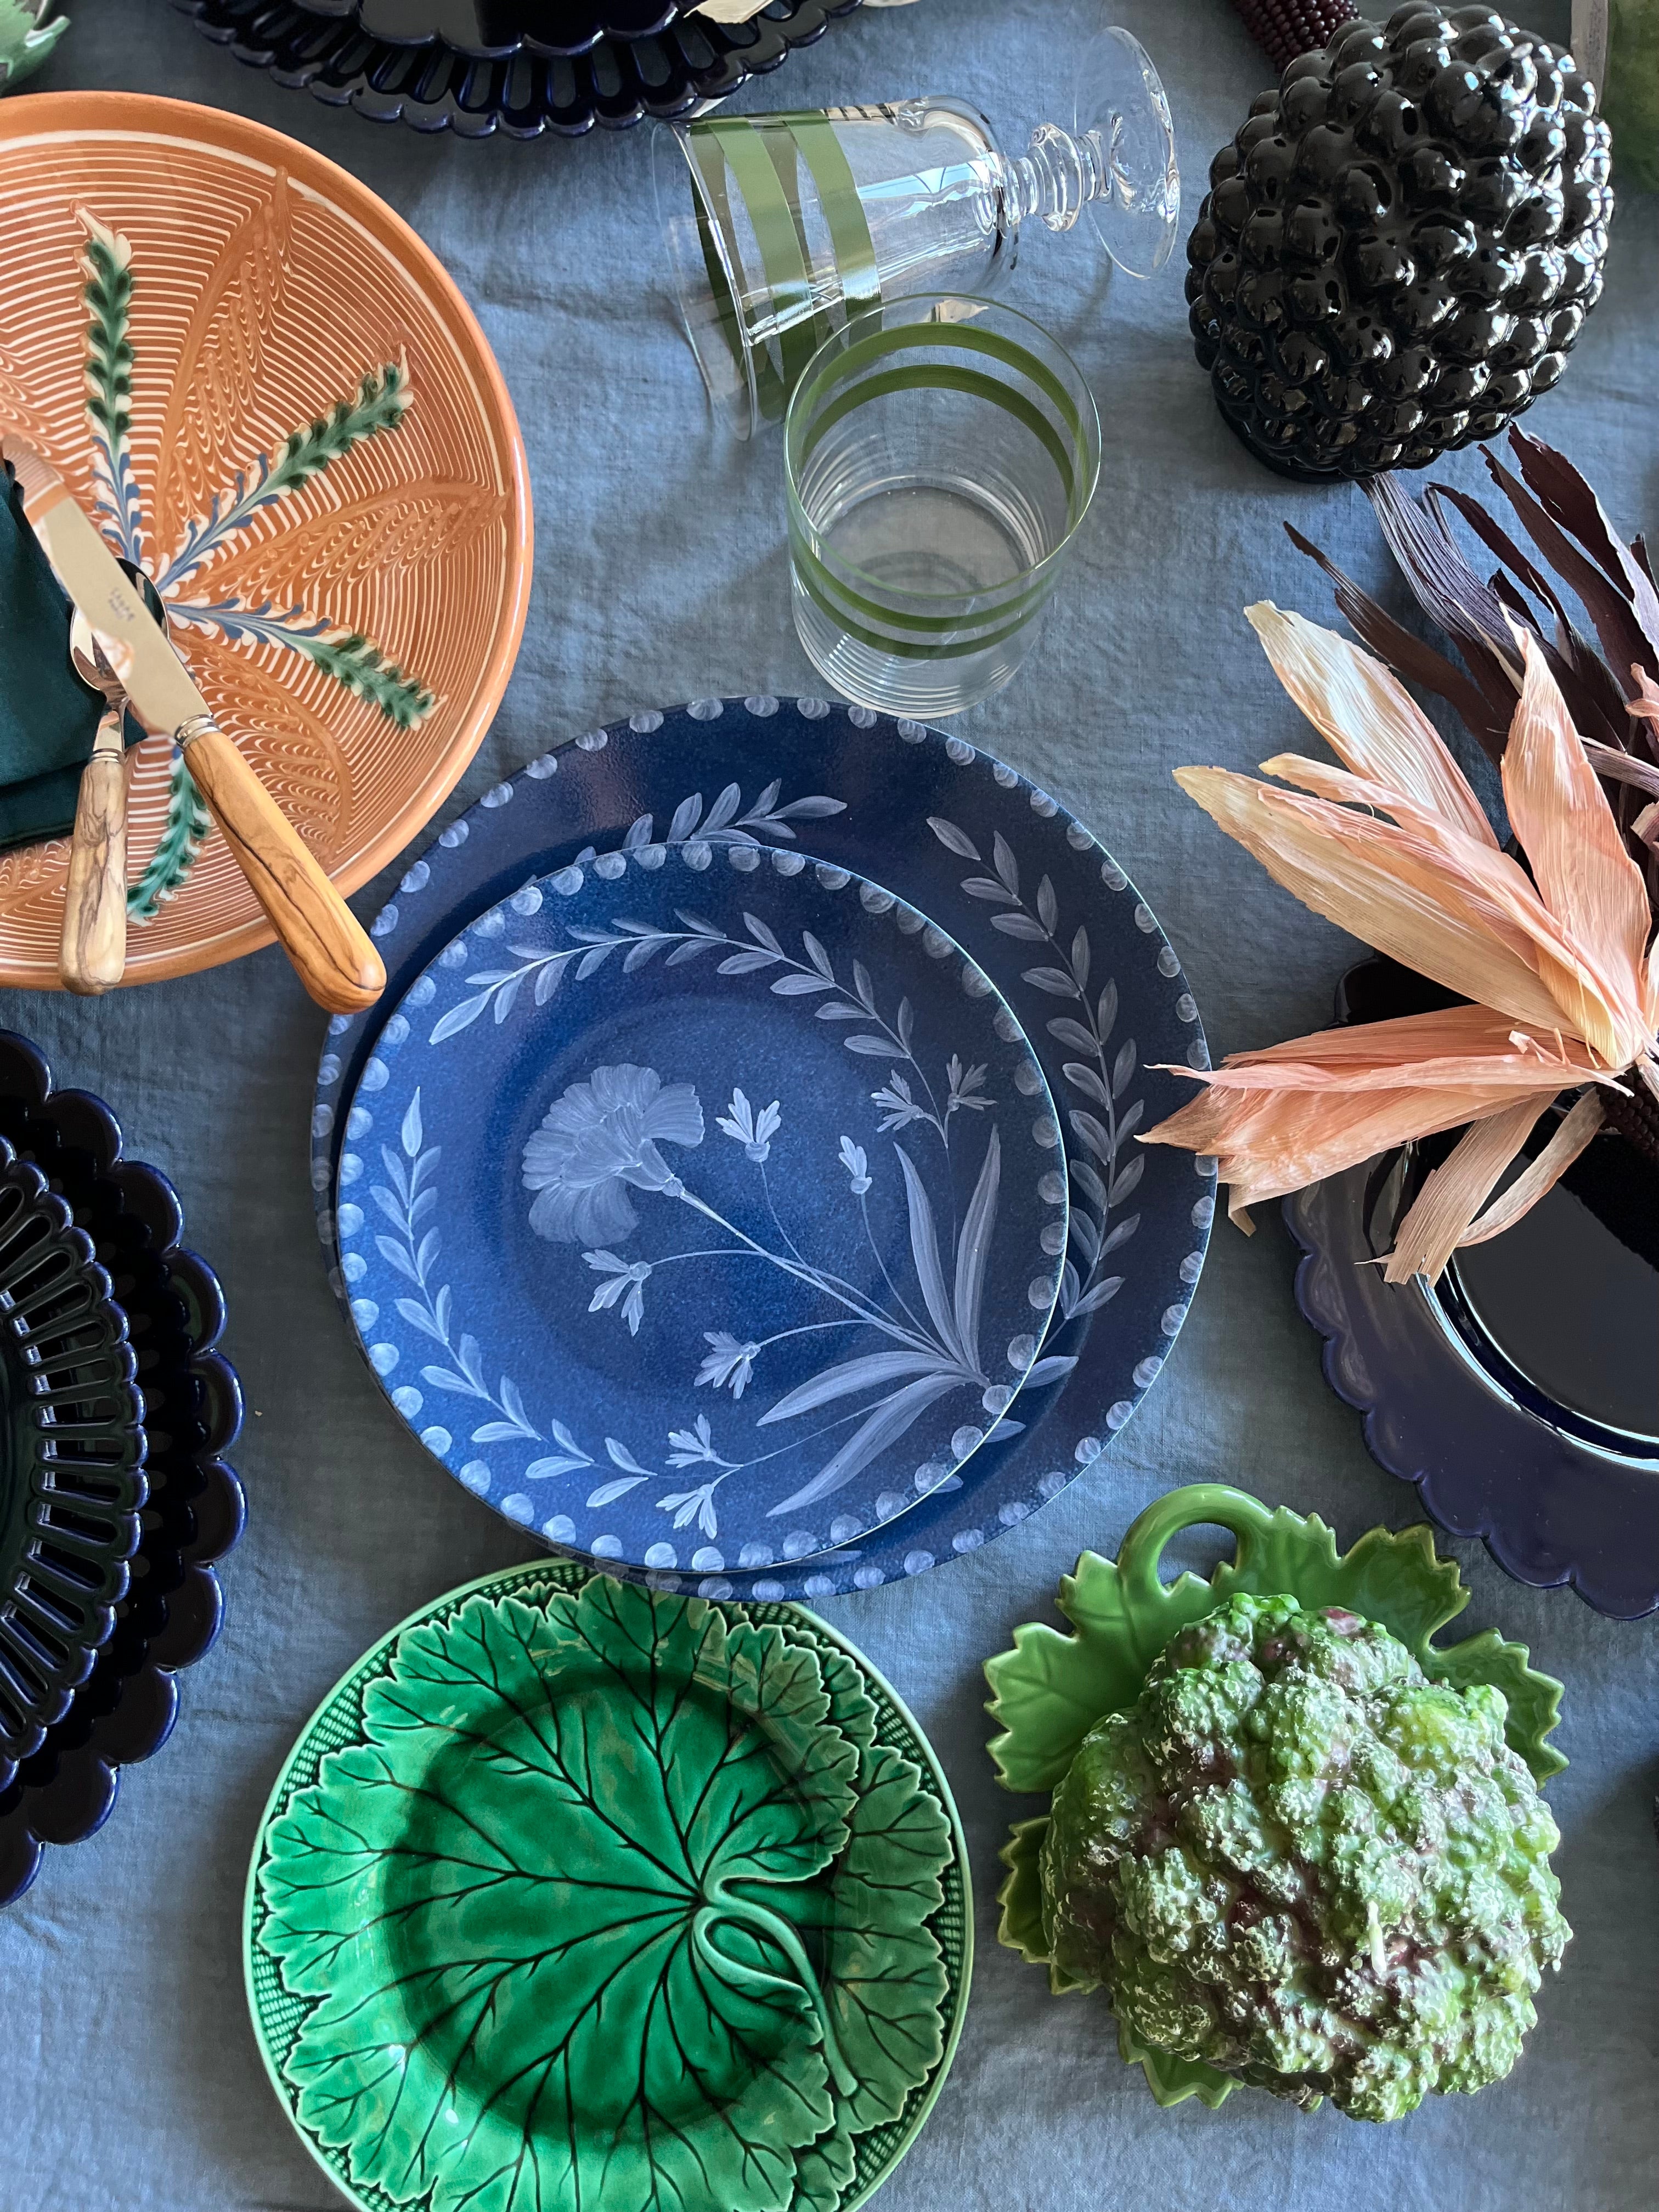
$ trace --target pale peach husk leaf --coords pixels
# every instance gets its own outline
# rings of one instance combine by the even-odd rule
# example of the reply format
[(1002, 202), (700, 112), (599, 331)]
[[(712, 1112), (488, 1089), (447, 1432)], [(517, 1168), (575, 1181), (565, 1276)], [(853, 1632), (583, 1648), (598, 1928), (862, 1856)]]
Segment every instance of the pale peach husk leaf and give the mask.
[(1504, 773), (1510, 817), (1537, 880), (1499, 848), (1474, 793), (1427, 719), (1380, 661), (1317, 626), (1267, 605), (1249, 613), (1285, 686), (1332, 744), (1344, 767), (1280, 755), (1265, 767), (1314, 795), (1283, 792), (1218, 768), (1177, 770), (1177, 781), (1305, 905), (1471, 1003), (1433, 1013), (1324, 1033), (1243, 1054), (1197, 1077), (1206, 1091), (1144, 1139), (1215, 1154), (1235, 1220), (1248, 1209), (1417, 1138), (1471, 1125), (1402, 1221), (1389, 1279), (1439, 1273), (1458, 1244), (1499, 1234), (1552, 1186), (1602, 1123), (1600, 1091), (1588, 1091), (1538, 1156), (1483, 1215), (1480, 1212), (1560, 1091), (1649, 1073), (1659, 1009), (1659, 941), (1644, 958), (1650, 915), (1644, 886), (1542, 654), (1517, 635), (1518, 702)]

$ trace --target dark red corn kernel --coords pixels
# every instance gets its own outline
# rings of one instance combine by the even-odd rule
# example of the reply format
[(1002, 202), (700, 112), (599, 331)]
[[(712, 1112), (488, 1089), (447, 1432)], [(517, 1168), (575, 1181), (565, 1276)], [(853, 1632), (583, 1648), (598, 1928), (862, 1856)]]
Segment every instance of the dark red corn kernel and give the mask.
[(1357, 11), (1350, 0), (1233, 0), (1237, 11), (1275, 69), (1281, 73), (1291, 62), (1312, 49), (1323, 47), (1346, 24), (1356, 20)]

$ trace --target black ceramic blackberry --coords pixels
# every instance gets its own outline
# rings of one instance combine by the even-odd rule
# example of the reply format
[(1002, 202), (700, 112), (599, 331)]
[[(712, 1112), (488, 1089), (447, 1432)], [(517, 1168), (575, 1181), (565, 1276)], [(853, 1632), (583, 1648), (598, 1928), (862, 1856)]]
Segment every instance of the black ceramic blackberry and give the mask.
[(1400, 7), (1383, 27), (1359, 20), (1292, 64), (1211, 166), (1211, 185), (1188, 243), (1190, 325), (1224, 417), (1261, 460), (1299, 478), (1348, 477), (1428, 464), (1447, 449), (1494, 437), (1555, 381), (1601, 288), (1612, 207), (1608, 128), (1595, 112), (1595, 91), (1568, 53), (1527, 33), (1493, 9)]

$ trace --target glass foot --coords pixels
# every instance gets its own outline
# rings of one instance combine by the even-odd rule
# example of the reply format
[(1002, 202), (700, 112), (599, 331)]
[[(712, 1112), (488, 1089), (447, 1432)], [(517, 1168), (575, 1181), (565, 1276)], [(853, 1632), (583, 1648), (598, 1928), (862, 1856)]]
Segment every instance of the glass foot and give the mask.
[(1110, 169), (1110, 193), (1090, 201), (1085, 211), (1101, 244), (1116, 266), (1138, 277), (1150, 277), (1167, 261), (1175, 244), (1180, 217), (1180, 184), (1171, 114), (1159, 76), (1145, 49), (1129, 32), (1115, 25), (1104, 25), (1086, 41), (1081, 54), (1075, 133), (1098, 133)]

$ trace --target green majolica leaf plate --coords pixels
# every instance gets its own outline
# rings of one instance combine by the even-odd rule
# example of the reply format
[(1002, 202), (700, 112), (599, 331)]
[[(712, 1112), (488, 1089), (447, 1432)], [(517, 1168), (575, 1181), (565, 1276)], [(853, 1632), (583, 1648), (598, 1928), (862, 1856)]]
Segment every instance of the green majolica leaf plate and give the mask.
[[(1014, 1630), (1014, 1648), (987, 1662), (990, 1714), (999, 1726), (989, 1747), (1001, 1783), (1013, 1792), (1050, 1793), (1063, 1779), (1083, 1739), (1099, 1719), (1133, 1705), (1150, 1666), (1177, 1632), (1237, 1595), (1293, 1595), (1307, 1607), (1341, 1607), (1388, 1627), (1432, 1678), (1460, 1687), (1483, 1681), (1501, 1689), (1508, 1703), (1507, 1741), (1541, 1784), (1567, 1763), (1546, 1740), (1557, 1724), (1562, 1685), (1529, 1667), (1528, 1650), (1489, 1631), (1446, 1647), (1430, 1640), (1470, 1601), (1455, 1563), (1437, 1558), (1431, 1530), (1421, 1524), (1396, 1534), (1375, 1528), (1340, 1554), (1333, 1533), (1319, 1518), (1269, 1508), (1229, 1486), (1200, 1483), (1173, 1490), (1142, 1513), (1126, 1534), (1116, 1561), (1087, 1552), (1060, 1583), (1058, 1602), (1073, 1632), (1030, 1622)], [(1048, 1969), (1056, 1995), (1079, 1987), (1051, 1962), (1044, 1927), (1037, 1854), (1048, 1822), (1046, 1814), (1016, 1825), (1000, 1855), (1009, 1872), (999, 1893), (1000, 1942)], [(1119, 2024), (1119, 2048), (1126, 2062), (1141, 2063), (1157, 2100), (1171, 2105), (1194, 2095), (1213, 2108), (1237, 2084), (1216, 2069), (1143, 2047)], [(1183, 1528), (1216, 1524), (1234, 1533), (1237, 1553), (1206, 1581), (1188, 1572), (1166, 1584), (1158, 1570), (1164, 1547)]]
[(419, 2203), (451, 2212), (854, 2212), (904, 2154), (944, 2081), (964, 2014), (971, 1963), (971, 1899), (965, 1849), (945, 1780), (913, 1719), (867, 1662), (813, 1616), (786, 1604), (711, 1603), (631, 1587), (574, 1565), (535, 1563), (495, 1575), (427, 1607), (369, 1652), (324, 1702), (289, 1759), (268, 1806), (249, 1876), (245, 1957), (254, 2025), (271, 2078), (297, 2130), (333, 2180), (365, 2212)]

